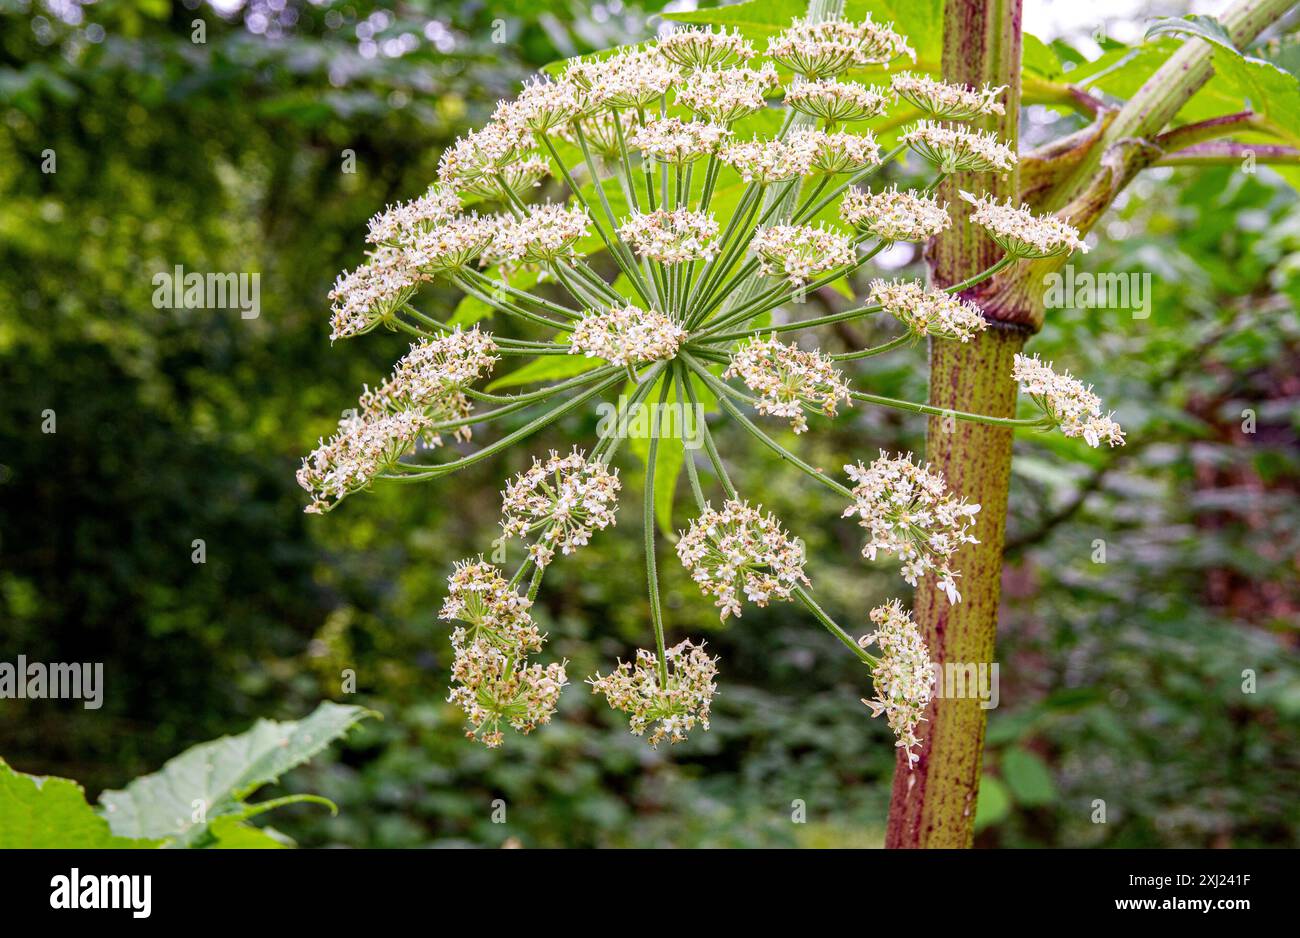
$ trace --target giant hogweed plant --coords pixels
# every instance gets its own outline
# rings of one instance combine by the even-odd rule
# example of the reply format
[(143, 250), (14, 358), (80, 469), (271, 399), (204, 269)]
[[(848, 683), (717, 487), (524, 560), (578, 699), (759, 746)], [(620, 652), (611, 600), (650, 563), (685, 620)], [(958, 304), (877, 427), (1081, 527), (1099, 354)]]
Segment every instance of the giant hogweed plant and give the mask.
[[(919, 341), (966, 343), (989, 325), (978, 306), (960, 296), (1018, 260), (1056, 257), (1087, 248), (1070, 224), (979, 191), (961, 191), (964, 214), (935, 196), (938, 185), (953, 173), (1002, 175), (1016, 166), (1017, 154), (995, 135), (966, 127), (971, 118), (1004, 112), (1003, 87), (954, 85), (908, 70), (916, 54), (891, 23), (812, 17), (797, 19), (760, 49), (736, 31), (691, 27), (531, 81), (486, 124), (448, 148), (429, 192), (379, 213), (369, 223), (369, 259), (339, 278), (332, 293), (332, 339), (353, 338), (381, 328), (409, 334), (411, 349), (303, 463), (297, 479), (311, 495), (310, 512), (325, 512), (375, 483), (437, 483), (622, 390), (615, 419), (570, 452), (534, 453), (532, 467), (504, 483), (501, 531), (528, 546), (513, 571), (475, 557), (456, 564), (440, 616), (454, 622), (451, 699), (465, 711), (468, 737), (495, 748), (509, 729), (525, 734), (550, 720), (568, 677), (564, 661), (541, 662), (545, 642), (530, 613), (549, 566), (616, 522), (622, 485), (616, 461), (633, 420), (650, 413), (642, 505), (651, 642), (587, 683), (654, 745), (707, 727), (719, 666), (700, 641), (670, 644), (659, 590), (656, 491), (678, 479), (660, 471), (660, 441), (686, 428), (665, 404), (715, 409), (810, 482), (833, 490), (865, 531), (864, 558), (897, 560), (907, 584), (931, 577), (952, 604), (961, 601), (961, 573), (951, 563), (981, 510), (910, 454), (885, 454), (835, 475), (816, 469), (772, 435), (771, 424), (786, 421), (797, 435), (810, 430), (809, 415), (833, 418), (854, 405), (873, 405), (997, 426), (1057, 430), (1095, 446), (1123, 444), (1123, 433), (1087, 386), (1034, 357), (1016, 356), (1013, 375), (1035, 408), (1023, 418), (967, 413), (873, 394), (861, 366), (875, 356), (914, 351)], [(898, 599), (869, 611), (870, 632), (858, 638), (817, 603), (802, 544), (777, 517), (736, 490), (708, 424), (702, 420), (703, 466), (686, 447), (684, 467), (697, 512), (675, 540), (676, 557), (726, 620), (751, 604), (798, 603), (870, 671), (875, 695), (864, 701), (873, 715), (885, 715), (911, 767), (931, 692), (931, 656), (908, 608)], [(955, 224), (980, 226), (1003, 254), (982, 272), (941, 290), (910, 280), (872, 278), (866, 303), (810, 318), (800, 308), (808, 294), (866, 268), (893, 242), (924, 242)], [(903, 334), (883, 344), (832, 354), (817, 349), (817, 335), (828, 326), (881, 315), (898, 320)], [(420, 302), (419, 289), (432, 281), (454, 285), (494, 314), (494, 330), (443, 319)], [(879, 184), (881, 170), (908, 150), (933, 166), (930, 184), (910, 190)], [(464, 455), (440, 458), (449, 440), (470, 443), (472, 430), (519, 414), (524, 423)], [(526, 360), (510, 383), (543, 386), (499, 395), (476, 385), (504, 359)], [(901, 105), (922, 113), (885, 153), (873, 130)], [(864, 66), (895, 67), (879, 85), (846, 80), (846, 71)], [(562, 201), (534, 198), (548, 177), (567, 194)], [(618, 273), (601, 276), (597, 254)]]

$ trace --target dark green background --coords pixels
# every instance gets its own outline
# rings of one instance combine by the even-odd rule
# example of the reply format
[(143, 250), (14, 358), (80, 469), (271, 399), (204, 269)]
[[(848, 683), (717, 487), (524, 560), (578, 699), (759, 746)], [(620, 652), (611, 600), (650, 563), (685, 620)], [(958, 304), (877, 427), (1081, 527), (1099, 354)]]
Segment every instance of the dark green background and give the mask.
[[(549, 574), (538, 614), (572, 678), (553, 725), (491, 753), (461, 739), (459, 712), (445, 703), (450, 646), (437, 614), (452, 561), (487, 548), (495, 532), (500, 482), (548, 446), (591, 437), (595, 416), (575, 418), (527, 446), (436, 486), (381, 488), (322, 518), (306, 516), (292, 475), (304, 453), (405, 348), (388, 333), (329, 346), (326, 296), (336, 272), (359, 261), (367, 217), (429, 184), (442, 148), (546, 61), (648, 35), (647, 11), (562, 3), (406, 3), (375, 27), (380, 42), (407, 33), (453, 38), (397, 58), (363, 56), (356, 26), (379, 5), (288, 3), (297, 21), (277, 26), (171, 3), (102, 1), (71, 26), (37, 3), (0, 4), (0, 660), (104, 661), (108, 691), (101, 711), (43, 701), (0, 701), (0, 754), (21, 771), (76, 777), (94, 794), (156, 767), (188, 745), (246, 727), (256, 716), (295, 718), (338, 691), (341, 669), (357, 671), (361, 701), (385, 715), (284, 785), (336, 799), (341, 815), (294, 807), (273, 822), (305, 845), (879, 845), (894, 757), (889, 730), (857, 701), (870, 690), (866, 675), (806, 616), (787, 606), (750, 611), (723, 627), (667, 551), (662, 565), (671, 637), (705, 637), (722, 660), (713, 731), (654, 753), (586, 691), (582, 678), (649, 640), (637, 511)], [(1155, 294), (1151, 319), (1112, 310), (1054, 311), (1032, 348), (1094, 383), (1130, 434), (1125, 449), (1099, 453), (1053, 436), (1018, 439), (999, 650), (1002, 702), (991, 720), (979, 840), (982, 845), (1297, 845), (1299, 669), (1296, 661), (1300, 370), (1300, 218), (1294, 193), (1273, 174), (1230, 169), (1152, 173), (1135, 184), (1078, 270), (1151, 272)], [(869, 606), (907, 591), (889, 565), (868, 566), (838, 505), (724, 427), (720, 433), (743, 490), (788, 520), (809, 545), (811, 577), (841, 620), (862, 631)], [(832, 424), (817, 418), (797, 447), (823, 466), (924, 446), (920, 420), (860, 406)], [(261, 272), (262, 317), (247, 322), (235, 311), (154, 309), (151, 277), (179, 263), (188, 270)], [(860, 368), (857, 384), (888, 396), (924, 396), (924, 353), (915, 349)], [(490, 823), (493, 799), (507, 801), (507, 824)], [(190, 563), (193, 539), (206, 541), (207, 564)], [(190, 42), (193, 18), (206, 21), (207, 43)], [(1107, 802), (1107, 824), (1090, 822), (1096, 798)], [(1258, 674), (1258, 693), (1241, 693), (1245, 669)], [(41, 433), (43, 411), (56, 412), (57, 434)], [(790, 823), (795, 801), (806, 803), (808, 824)], [(56, 152), (57, 173), (41, 173), (43, 151)], [(431, 294), (429, 308), (448, 309), (456, 297)], [(356, 153), (356, 173), (342, 173), (343, 150)], [(1106, 564), (1092, 563), (1095, 540), (1106, 541)], [(1257, 433), (1242, 433), (1243, 411), (1256, 414)]]

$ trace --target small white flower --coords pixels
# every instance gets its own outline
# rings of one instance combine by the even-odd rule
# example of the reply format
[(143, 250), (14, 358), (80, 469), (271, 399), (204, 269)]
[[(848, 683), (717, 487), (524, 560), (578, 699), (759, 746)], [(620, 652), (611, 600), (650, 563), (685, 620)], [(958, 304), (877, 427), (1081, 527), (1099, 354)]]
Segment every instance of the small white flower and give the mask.
[(988, 196), (977, 197), (965, 191), (960, 191), (961, 198), (974, 206), (969, 219), (985, 228), (992, 239), (1010, 254), (1018, 258), (1033, 259), (1069, 254), (1076, 249), (1087, 253), (1088, 247), (1079, 237), (1078, 230), (1052, 215), (1036, 216), (1025, 203), (1016, 209), (1009, 201), (1001, 203)]
[(805, 78), (819, 79), (834, 76), (853, 66), (888, 63), (901, 56), (908, 56), (915, 62), (915, 54), (903, 38), (889, 26), (874, 23), (869, 14), (863, 22), (853, 23), (840, 19), (829, 19), (818, 22), (796, 18), (790, 28), (769, 40), (768, 55)]
[(339, 275), (329, 295), (331, 302), (331, 341), (367, 333), (382, 323), (389, 322), (399, 308), (413, 296), (420, 283), (431, 278), (414, 266), (406, 253), (400, 248), (381, 246), (372, 253), (368, 261), (354, 270)]
[(484, 251), (484, 259), (491, 264), (543, 263), (574, 254), (574, 245), (590, 231), (590, 219), (584, 207), (553, 203), (530, 206), (523, 218), (504, 215), (496, 216), (491, 240)]
[(1124, 432), (1109, 414), (1101, 414), (1101, 400), (1092, 390), (1066, 372), (1058, 375), (1049, 363), (1042, 362), (1037, 355), (1030, 357), (1018, 353), (1014, 359), (1012, 377), (1018, 384), (1022, 392), (1029, 394), (1044, 413), (1068, 437), (1082, 437), (1089, 446), (1096, 448), (1104, 441), (1112, 447), (1125, 444)]
[(611, 473), (601, 461), (588, 459), (576, 449), (563, 457), (552, 451), (546, 461), (534, 459), (532, 467), (517, 476), (503, 491), (502, 528), (505, 537), (524, 537), (539, 530), (539, 549), (533, 553), (539, 567), (546, 567), (556, 549), (566, 555), (587, 544), (592, 534), (614, 524), (620, 483), (616, 471)]
[(584, 354), (589, 357), (603, 359), (612, 364), (626, 367), (646, 362), (673, 358), (688, 335), (682, 327), (664, 314), (630, 306), (621, 308), (589, 313), (576, 323), (570, 341), (570, 354)]
[(904, 191), (891, 187), (876, 194), (856, 188), (850, 190), (842, 200), (840, 210), (841, 218), (862, 232), (871, 234), (887, 242), (921, 242), (948, 228), (951, 223), (946, 203), (939, 203), (933, 195)]
[(344, 498), (369, 486), (375, 477), (389, 469), (411, 448), (430, 422), (423, 414), (415, 411), (403, 411), (396, 413), (365, 413), (349, 416), (340, 421), (336, 434), (306, 457), (297, 473), (297, 482), (314, 498), (304, 511), (317, 514), (329, 511)]
[(881, 652), (879, 663), (871, 669), (876, 697), (861, 701), (871, 709), (873, 717), (885, 714), (890, 727), (897, 737), (896, 746), (906, 752), (909, 768), (920, 758), (915, 750), (921, 744), (915, 732), (923, 720), (933, 693), (934, 673), (928, 649), (908, 610), (896, 599), (873, 609), (869, 616), (876, 630), (858, 640), (860, 647), (876, 644)]
[(465, 737), (479, 741), (490, 748), (500, 747), (505, 737), (500, 724), (506, 723), (522, 734), (528, 734), (538, 726), (549, 722), (553, 716), (561, 690), (568, 683), (564, 663), (529, 664), (523, 656), (512, 654), (485, 640), (477, 640), (455, 647), (452, 677), (454, 683), (447, 701), (461, 706), (470, 724)]
[(423, 195), (407, 202), (388, 207), (384, 212), (375, 215), (369, 222), (367, 239), (371, 244), (395, 247), (410, 240), (414, 235), (451, 220), (460, 211), (461, 203), (459, 197), (455, 191), (434, 185)]
[(788, 536), (774, 515), (749, 506), (747, 502), (732, 499), (725, 502), (720, 512), (708, 505), (681, 536), (676, 547), (680, 561), (704, 593), (714, 597), (722, 620), (733, 614), (739, 617), (742, 611), (742, 597), (764, 608), (772, 599), (789, 600), (795, 588), (810, 583), (803, 572), (805, 557), (803, 543)]
[(792, 135), (788, 139), (754, 140), (735, 143), (725, 146), (720, 153), (720, 159), (738, 172), (745, 183), (769, 184), (808, 174), (818, 155), (819, 141), (808, 135)]
[(672, 210), (659, 209), (647, 214), (636, 213), (623, 222), (618, 231), (639, 256), (670, 265), (689, 261), (711, 259), (717, 251), (714, 242), (719, 230), (718, 222), (711, 215), (682, 208)]
[(989, 328), (979, 306), (944, 291), (927, 290), (917, 281), (887, 281), (876, 279), (869, 284), (872, 300), (905, 325), (911, 333), (917, 336), (933, 336), (967, 342), (977, 333)]
[(740, 377), (753, 392), (759, 395), (755, 406), (759, 413), (790, 419), (794, 433), (802, 433), (808, 428), (804, 408), (835, 416), (839, 401), (850, 402), (849, 388), (841, 373), (828, 359), (817, 352), (803, 350), (792, 344), (782, 344), (772, 335), (767, 340), (751, 339), (734, 352), (723, 378)]
[(880, 115), (889, 105), (893, 96), (857, 83), (826, 80), (820, 81), (810, 81), (795, 79), (785, 91), (785, 102), (793, 109), (824, 120), (832, 124), (864, 120)]
[(753, 46), (737, 30), (730, 33), (723, 27), (716, 32), (710, 27), (702, 28), (686, 27), (677, 29), (659, 39), (656, 45), (656, 51), (670, 62), (687, 69), (704, 69), (734, 64), (739, 61), (748, 61), (756, 54)]
[(909, 73), (902, 73), (893, 77), (891, 87), (901, 97), (929, 115), (940, 120), (965, 120), (982, 115), (1002, 115), (1005, 109), (998, 99), (1007, 86), (991, 87), (986, 83), (981, 90), (947, 83), (926, 76)]
[(721, 69), (703, 69), (693, 72), (677, 89), (677, 103), (712, 122), (726, 125), (766, 107), (766, 95), (779, 86), (779, 80), (775, 68), (768, 63), (757, 69), (744, 67)]
[(517, 592), (494, 565), (486, 563), (481, 556), (475, 560), (458, 561), (447, 581), (449, 592), (438, 615), (441, 620), (463, 622), (469, 628), (457, 628), (452, 635), (453, 646), (459, 648), (472, 642), (485, 641), (508, 654), (521, 655), (541, 650), (544, 639), (530, 616), (531, 601)]
[(751, 243), (751, 248), (760, 260), (760, 271), (767, 275), (781, 277), (796, 286), (802, 286), (815, 277), (853, 263), (856, 259), (853, 238), (820, 225), (816, 227), (801, 225), (777, 225), (757, 229)]
[(697, 646), (687, 640), (665, 650), (666, 681), (661, 680), (657, 656), (652, 651), (637, 649), (635, 664), (623, 661), (606, 676), (596, 675), (588, 680), (594, 693), (604, 694), (610, 707), (628, 714), (631, 733), (640, 737), (654, 724), (649, 742), (653, 748), (665, 739), (675, 744), (687, 739), (687, 733), (698, 723), (708, 731), (711, 701), (716, 691), (717, 659), (707, 656), (702, 642)]
[(657, 118), (634, 130), (627, 135), (627, 144), (659, 161), (676, 165), (683, 165), (717, 152), (720, 147), (731, 135), (731, 131), (721, 125), (699, 121), (683, 121), (677, 118)]
[(943, 173), (1007, 171), (1017, 164), (1017, 156), (992, 133), (971, 131), (959, 126), (951, 126), (922, 120), (899, 139), (911, 149), (937, 165)]
[(920, 576), (933, 572), (939, 576), (939, 584), (953, 604), (961, 600), (954, 581), (957, 575), (949, 566), (950, 559), (962, 545), (979, 543), (970, 532), (980, 507), (948, 494), (944, 479), (932, 470), (912, 462), (910, 453), (903, 457), (889, 457), (884, 451), (868, 468), (861, 464), (845, 466), (845, 471), (854, 482), (854, 504), (844, 511), (844, 517), (857, 516), (870, 536), (863, 549), (864, 558), (875, 560), (878, 552), (894, 553), (903, 561), (902, 573), (906, 582), (915, 587)]

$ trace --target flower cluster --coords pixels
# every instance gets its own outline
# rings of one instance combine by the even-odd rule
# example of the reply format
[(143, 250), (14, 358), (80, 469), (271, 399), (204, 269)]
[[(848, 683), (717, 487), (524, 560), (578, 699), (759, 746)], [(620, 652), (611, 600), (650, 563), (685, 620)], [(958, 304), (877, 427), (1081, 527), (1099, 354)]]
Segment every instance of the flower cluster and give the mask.
[(916, 587), (919, 578), (932, 571), (939, 575), (939, 584), (953, 604), (961, 599), (949, 561), (961, 545), (979, 543), (970, 532), (980, 507), (948, 493), (943, 478), (926, 466), (915, 464), (910, 455), (892, 458), (883, 452), (866, 468), (861, 463), (844, 467), (854, 484), (854, 503), (845, 510), (844, 517), (858, 516), (860, 525), (869, 532), (869, 538), (863, 548), (863, 556), (874, 561), (878, 552), (894, 553), (903, 561), (902, 573), (906, 582)]
[(340, 421), (336, 434), (327, 441), (322, 440), (316, 449), (305, 458), (296, 476), (299, 485), (311, 494), (312, 500), (305, 510), (310, 513), (325, 513), (344, 498), (368, 487), (377, 476), (391, 467), (415, 444), (430, 424), (430, 420), (414, 410), (378, 415), (350, 415)]
[(740, 500), (730, 499), (718, 511), (707, 505), (675, 545), (679, 559), (705, 594), (713, 596), (723, 621), (731, 614), (742, 615), (742, 597), (763, 608), (773, 599), (789, 600), (796, 587), (810, 583), (803, 571), (805, 557), (802, 543), (788, 536), (775, 516)]
[(769, 63), (758, 69), (743, 67), (724, 69), (704, 69), (693, 72), (677, 90), (676, 101), (696, 114), (714, 123), (728, 125), (766, 107), (766, 98), (779, 84), (777, 72)]
[(659, 54), (672, 63), (687, 69), (707, 69), (729, 65), (752, 59), (756, 53), (754, 47), (736, 31), (730, 33), (724, 28), (715, 32), (710, 28), (680, 28), (660, 38), (656, 48)]
[(684, 208), (672, 210), (659, 209), (645, 214), (635, 214), (624, 222), (618, 231), (639, 256), (670, 265), (696, 260), (712, 258), (716, 250), (711, 241), (717, 236), (719, 227), (713, 216)]
[(674, 117), (655, 119), (632, 130), (626, 138), (630, 146), (661, 162), (677, 165), (684, 165), (705, 156), (715, 154), (732, 133), (729, 129), (717, 124), (700, 121), (686, 121)]
[(757, 229), (752, 242), (752, 248), (760, 260), (760, 271), (767, 275), (781, 277), (796, 286), (802, 286), (813, 277), (853, 263), (856, 257), (852, 238), (823, 226), (779, 225)]
[(1008, 171), (1014, 167), (1017, 161), (1016, 155), (992, 133), (971, 131), (959, 126), (951, 126), (922, 120), (901, 136), (900, 141), (925, 158), (936, 164), (943, 173)]
[(586, 210), (582, 206), (567, 207), (561, 204), (547, 203), (531, 207), (523, 217), (501, 216), (495, 218), (493, 237), (483, 254), (494, 264), (544, 263), (572, 254), (576, 243), (588, 233), (591, 222)]
[(902, 73), (891, 78), (891, 88), (900, 97), (927, 114), (939, 120), (965, 120), (984, 115), (1000, 115), (1004, 113), (1004, 107), (998, 99), (1006, 87), (991, 87), (986, 83), (981, 90), (943, 82), (926, 76), (909, 73)]
[(563, 457), (552, 451), (546, 461), (534, 459), (532, 466), (509, 483), (502, 493), (503, 504), (501, 525), (505, 537), (524, 537), (539, 530), (538, 539), (530, 549), (530, 555), (537, 566), (543, 569), (552, 560), (556, 549), (567, 555), (586, 545), (594, 531), (614, 525), (620, 484), (617, 471), (611, 472), (600, 460), (590, 460), (576, 449)]
[(458, 562), (449, 582), (449, 594), (439, 614), (442, 619), (463, 622), (452, 632), (453, 662), (451, 687), (448, 701), (461, 707), (471, 726), (465, 734), (493, 749), (503, 742), (502, 722), (525, 734), (550, 720), (567, 679), (564, 663), (529, 664), (527, 654), (541, 650), (544, 640), (529, 615), (530, 601), (518, 595), (513, 586), (502, 577), (496, 567), (481, 560)]
[[(912, 345), (916, 337), (970, 343), (988, 324), (976, 304), (915, 281), (872, 279), (870, 304), (798, 321), (787, 314), (814, 286), (850, 276), (892, 242), (925, 242), (951, 226), (948, 207), (932, 194), (939, 180), (916, 190), (858, 188), (883, 165), (876, 132), (888, 131), (946, 172), (1007, 172), (1017, 157), (1004, 140), (953, 123), (1005, 112), (1004, 88), (956, 86), (908, 71), (878, 88), (852, 81), (857, 69), (889, 65), (916, 54), (890, 24), (810, 16), (769, 39), (762, 57), (740, 31), (686, 26), (642, 46), (572, 61), (558, 75), (529, 80), (514, 99), (498, 103), (489, 122), (444, 149), (434, 186), (370, 218), (367, 258), (337, 280), (330, 294), (332, 339), (383, 329), (412, 336), (410, 351), (305, 460), (297, 476), (318, 513), (379, 480), (425, 482), (501, 456), (528, 437), (595, 403), (600, 440), (589, 450), (553, 451), (502, 485), (501, 530), (530, 545), (515, 569), (505, 574), (481, 558), (456, 565), (441, 616), (454, 621), (451, 701), (465, 710), (471, 737), (499, 746), (507, 726), (525, 733), (550, 719), (566, 679), (564, 663), (533, 664), (544, 643), (530, 612), (551, 564), (615, 522), (621, 483), (613, 461), (652, 397), (695, 408), (715, 402), (748, 434), (815, 482), (838, 491), (868, 533), (863, 556), (897, 555), (909, 584), (926, 576), (957, 603), (955, 553), (973, 538), (977, 507), (949, 493), (940, 475), (904, 456), (846, 467), (853, 489), (820, 473), (738, 409), (745, 405), (805, 433), (810, 412), (832, 416), (858, 399), (916, 412), (912, 403), (853, 392), (838, 365)], [(699, 513), (675, 544), (680, 560), (725, 620), (749, 602), (798, 601), (875, 672), (877, 714), (885, 713), (911, 761), (929, 691), (920, 674), (926, 651), (904, 608), (895, 602), (871, 612), (882, 661), (861, 649), (811, 597), (802, 543), (736, 493), (706, 420), (682, 419), (654, 424), (678, 440)], [(646, 577), (657, 648), (590, 682), (652, 745), (707, 726), (717, 664), (697, 645), (665, 646), (653, 521), (647, 527)], [(964, 192), (972, 223), (985, 227), (1007, 256), (963, 282), (969, 289), (1017, 260), (1086, 250), (1077, 231), (1058, 219)], [(1013, 375), (1045, 415), (1016, 425), (1055, 426), (1094, 445), (1123, 443), (1123, 433), (1088, 387), (1020, 355)], [(885, 309), (908, 330), (897, 340), (828, 357), (803, 341), (783, 345), (775, 333), (851, 323)], [(435, 281), (474, 300), (450, 319), (419, 305), (418, 290)], [(437, 450), (447, 433), (468, 444), (471, 426), (509, 418), (514, 424), (467, 454)], [(507, 378), (528, 389), (502, 396), (471, 386), (505, 357), (523, 359)], [(646, 513), (679, 510), (665, 494), (664, 462), (646, 461)], [(535, 192), (552, 173), (566, 191), (563, 203), (542, 202)], [(493, 334), (453, 326), (471, 313), (493, 316)], [(715, 481), (728, 498), (718, 511), (710, 507), (704, 487)], [(784, 122), (743, 121), (780, 102)], [(702, 443), (714, 472), (700, 475), (695, 443)], [(956, 419), (1006, 424), (997, 416), (954, 412)], [(626, 377), (631, 390), (609, 401)]]
[(1101, 400), (1094, 392), (1068, 373), (1057, 374), (1050, 363), (1043, 363), (1036, 354), (1032, 357), (1018, 354), (1014, 358), (1012, 377), (1018, 384), (1022, 392), (1029, 394), (1052, 422), (1068, 437), (1082, 437), (1090, 447), (1098, 447), (1104, 441), (1112, 447), (1125, 444), (1124, 433), (1111, 414), (1101, 414)]
[(768, 53), (774, 60), (806, 78), (824, 78), (836, 75), (854, 66), (885, 65), (902, 56), (915, 60), (915, 54), (904, 38), (887, 25), (874, 23), (869, 14), (864, 21), (855, 24), (841, 19), (814, 21), (810, 18), (794, 20), (791, 27), (769, 40)]
[(912, 334), (923, 337), (930, 336), (967, 342), (977, 333), (989, 326), (978, 306), (944, 291), (927, 290), (917, 281), (909, 281), (874, 279), (870, 285), (870, 294), (873, 301), (905, 325)]
[(966, 191), (960, 191), (961, 198), (973, 206), (970, 216), (971, 221), (985, 228), (996, 243), (1013, 257), (1029, 259), (1050, 257), (1069, 253), (1078, 250), (1086, 253), (1088, 249), (1076, 229), (1052, 215), (1036, 216), (1024, 203), (1017, 209), (1008, 200), (1005, 204), (986, 196), (977, 197)]
[(654, 724), (648, 743), (654, 748), (666, 738), (672, 743), (684, 741), (697, 722), (708, 730), (711, 701), (716, 691), (716, 660), (705, 653), (703, 643), (697, 646), (687, 640), (665, 650), (662, 669), (655, 652), (637, 649), (635, 663), (621, 661), (615, 670), (605, 676), (597, 675), (589, 679), (594, 694), (603, 694), (611, 707), (628, 714), (631, 733), (640, 737)]
[(753, 140), (734, 143), (723, 148), (719, 158), (738, 172), (743, 182), (768, 184), (808, 174), (817, 155), (817, 140), (810, 135), (791, 135), (790, 139)]
[(773, 335), (765, 340), (755, 338), (742, 345), (733, 355), (723, 377), (739, 377), (758, 397), (755, 406), (759, 413), (790, 419), (794, 433), (802, 433), (808, 428), (804, 408), (819, 410), (828, 416), (836, 415), (838, 401), (850, 401), (849, 388), (838, 369), (822, 354), (781, 343)]
[(796, 110), (824, 120), (831, 124), (864, 120), (880, 115), (891, 102), (891, 96), (876, 89), (852, 82), (794, 80), (785, 92), (785, 102)]
[(603, 359), (614, 365), (628, 366), (645, 362), (672, 358), (686, 337), (686, 331), (667, 315), (630, 306), (585, 315), (574, 327), (569, 348), (570, 354), (584, 354), (589, 357)]
[(885, 713), (888, 724), (897, 737), (896, 746), (906, 752), (909, 768), (920, 758), (914, 750), (921, 744), (915, 733), (924, 717), (934, 689), (934, 673), (927, 646), (909, 611), (896, 599), (874, 609), (869, 616), (876, 630), (862, 637), (858, 642), (863, 649), (874, 643), (881, 651), (879, 662), (871, 669), (876, 698), (861, 701), (871, 709), (873, 718)]
[(898, 190), (896, 186), (875, 193), (852, 188), (842, 200), (840, 210), (841, 218), (861, 231), (875, 236), (886, 242), (906, 241), (923, 241), (947, 229), (952, 222), (945, 203), (939, 203), (933, 195)]

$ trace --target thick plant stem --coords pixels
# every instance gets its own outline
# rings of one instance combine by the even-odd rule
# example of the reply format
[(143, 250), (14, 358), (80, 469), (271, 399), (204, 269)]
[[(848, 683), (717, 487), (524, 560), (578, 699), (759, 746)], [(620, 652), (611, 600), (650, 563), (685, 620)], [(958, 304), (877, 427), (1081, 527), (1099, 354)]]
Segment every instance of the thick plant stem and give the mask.
[[(979, 545), (965, 545), (954, 557), (953, 567), (960, 572), (961, 603), (951, 604), (932, 576), (922, 580), (915, 597), (914, 614), (937, 664), (993, 662), (1014, 428), (963, 422), (948, 417), (930, 416), (927, 433), (927, 457), (952, 491), (981, 505), (974, 530)], [(935, 698), (923, 726), (920, 760), (911, 770), (901, 755), (896, 766), (886, 841), (888, 847), (966, 847), (971, 846), (987, 713), (978, 698)], [(1016, 387), (1009, 379), (1014, 354), (1022, 348), (1026, 335), (1021, 329), (993, 326), (970, 343), (933, 342), (930, 359), (931, 406), (1008, 417), (1015, 415)]]
[[(932, 577), (926, 577), (916, 591), (914, 615), (936, 664), (991, 662), (994, 652), (1013, 427), (963, 423), (947, 417), (930, 416), (927, 435), (927, 457), (954, 493), (982, 506), (974, 528), (979, 544), (963, 546), (953, 560), (963, 601), (952, 605)], [(885, 844), (892, 848), (970, 847), (981, 771), (986, 714), (978, 699), (941, 699), (935, 696), (923, 725), (920, 759), (911, 769), (899, 750)], [(943, 69), (945, 80), (973, 85), (1006, 85), (1005, 116), (985, 118), (980, 128), (994, 131), (1015, 149), (1019, 103), (1021, 0), (948, 0), (945, 6)], [(1015, 415), (1016, 388), (1010, 377), (1013, 359), (1027, 336), (1025, 311), (990, 308), (981, 302), (992, 325), (969, 343), (931, 340), (929, 404), (934, 407), (1011, 418)], [(961, 224), (937, 238), (927, 253), (932, 281), (939, 287), (962, 283), (997, 262), (1002, 252), (973, 225)], [(957, 189), (989, 193), (1000, 199), (1018, 191), (1019, 177), (1013, 171), (1002, 176), (958, 174), (945, 179), (941, 193), (948, 203), (958, 202)], [(986, 280), (963, 294), (979, 303), (989, 284)]]

